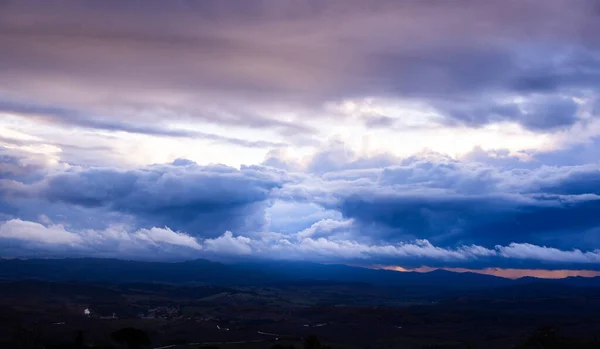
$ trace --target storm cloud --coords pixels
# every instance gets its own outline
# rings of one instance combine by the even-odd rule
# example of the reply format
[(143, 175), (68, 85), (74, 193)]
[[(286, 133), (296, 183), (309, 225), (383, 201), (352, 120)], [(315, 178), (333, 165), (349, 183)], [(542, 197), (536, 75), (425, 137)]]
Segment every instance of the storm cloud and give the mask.
[[(9, 240), (12, 251), (25, 254), (42, 251), (49, 253), (112, 255), (111, 247), (127, 243), (130, 253), (149, 259), (148, 248), (156, 249), (165, 244), (171, 246), (160, 255), (169, 259), (193, 256), (242, 256), (257, 258), (305, 258), (320, 261), (359, 261), (377, 264), (427, 265), (469, 267), (501, 266), (505, 267), (550, 265), (560, 267), (583, 264), (594, 269), (598, 262), (597, 213), (600, 197), (596, 184), (600, 179), (600, 169), (594, 165), (554, 167), (541, 166), (534, 169), (501, 169), (481, 163), (463, 162), (440, 156), (414, 157), (383, 168), (330, 171), (323, 175), (313, 172), (291, 172), (264, 166), (244, 166), (240, 170), (224, 166), (201, 166), (182, 158), (171, 164), (155, 165), (128, 171), (105, 168), (69, 168), (49, 171), (32, 184), (10, 180), (12, 191), (2, 191), (3, 203), (16, 198), (40, 203), (37, 222), (20, 220), (18, 213), (4, 210), (9, 219), (0, 231), (5, 245)], [(68, 227), (69, 222), (61, 222), (61, 215), (46, 216), (43, 202), (88, 210), (88, 214), (115, 214), (112, 224), (99, 228)], [(281, 226), (277, 221), (285, 218), (271, 214), (287, 212), (274, 208), (286, 204), (297, 219), (287, 220), (287, 231), (272, 231), (270, 226)], [(313, 205), (311, 218), (303, 219), (298, 215), (306, 204)], [(338, 212), (329, 218), (316, 212)], [(183, 246), (181, 251), (171, 245)]]
[(422, 1), (294, 0), (272, 1), (146, 1), (142, 3), (67, 1), (57, 4), (28, 0), (0, 2), (0, 245), (0, 256), (124, 256), (141, 259), (240, 258), (294, 259), (408, 267), (599, 269), (600, 140), (600, 8), (595, 1)]
[[(275, 4), (259, 1), (192, 4), (183, 0), (166, 4), (150, 1), (141, 6), (113, 2), (91, 5), (72, 2), (60, 8), (37, 1), (6, 1), (0, 16), (0, 42), (4, 48), (1, 78), (9, 88), (2, 91), (5, 97), (32, 103), (41, 101), (68, 109), (93, 108), (97, 114), (114, 116), (96, 120), (50, 113), (52, 118), (68, 123), (109, 126), (126, 114), (131, 124), (155, 119), (148, 111), (179, 119), (199, 119), (207, 122), (258, 128), (269, 127), (284, 133), (310, 131), (306, 118), (313, 118), (323, 102), (372, 96), (397, 97), (419, 100), (438, 108), (447, 119), (479, 125), (500, 119), (512, 120), (534, 130), (567, 126), (576, 122), (574, 105), (566, 98), (596, 91), (600, 78), (597, 33), (600, 29), (597, 7), (593, 1), (564, 1), (533, 2), (505, 1), (448, 3), (377, 1), (367, 4), (357, 1), (332, 1), (322, 5), (312, 1), (285, 1)], [(514, 105), (498, 103), (520, 95), (535, 95), (529, 110), (517, 111)], [(269, 111), (283, 111), (291, 106), (300, 111), (292, 122), (260, 114)], [(137, 127), (137, 132), (157, 132), (146, 125)], [(497, 103), (497, 107), (479, 107), (490, 102)], [(65, 84), (64, 88), (54, 88), (53, 84)]]

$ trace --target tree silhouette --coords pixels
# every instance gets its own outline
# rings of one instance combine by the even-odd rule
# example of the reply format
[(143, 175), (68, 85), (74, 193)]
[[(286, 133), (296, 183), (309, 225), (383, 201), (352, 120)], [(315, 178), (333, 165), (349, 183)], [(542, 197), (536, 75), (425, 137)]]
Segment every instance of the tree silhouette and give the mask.
[(321, 347), (320, 342), (317, 336), (311, 335), (304, 339), (304, 349), (320, 349)]
[(556, 327), (550, 326), (542, 326), (534, 331), (530, 336), (523, 341), (517, 348), (522, 349), (532, 348), (549, 349), (554, 349), (563, 348), (565, 344), (563, 338), (561, 338), (559, 331)]
[(271, 346), (270, 349), (285, 349), (285, 347), (283, 345), (279, 344), (275, 344)]
[(295, 347), (291, 344), (287, 345), (283, 345), (279, 343), (278, 343), (271, 346), (271, 349), (295, 349)]
[(124, 344), (130, 349), (141, 349), (149, 346), (150, 342), (149, 338), (145, 332), (139, 329), (129, 327), (118, 330), (112, 333), (111, 338), (115, 341), (119, 343)]
[(75, 348), (78, 349), (83, 349), (84, 347), (84, 342), (83, 331), (77, 331), (77, 333), (75, 341)]
[(514, 348), (519, 349), (595, 349), (600, 348), (598, 345), (600, 343), (593, 341), (587, 341), (580, 339), (566, 337), (561, 334), (558, 328), (551, 326), (544, 326), (537, 329), (519, 345)]
[(15, 331), (13, 339), (17, 349), (38, 349), (43, 348), (42, 341), (42, 334), (41, 329), (38, 324), (34, 324), (30, 327), (26, 328), (21, 326)]

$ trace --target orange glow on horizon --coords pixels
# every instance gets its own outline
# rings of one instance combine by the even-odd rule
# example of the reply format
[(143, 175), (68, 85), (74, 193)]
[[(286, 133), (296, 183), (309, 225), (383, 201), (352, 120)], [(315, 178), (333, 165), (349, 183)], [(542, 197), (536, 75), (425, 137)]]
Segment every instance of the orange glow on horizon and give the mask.
[(529, 276), (532, 277), (550, 279), (559, 279), (573, 276), (590, 277), (600, 276), (600, 271), (586, 270), (553, 270), (531, 269), (515, 269), (493, 268), (478, 269), (456, 268), (435, 268), (423, 266), (416, 268), (407, 268), (399, 266), (375, 266), (378, 269), (392, 270), (402, 272), (430, 272), (438, 269), (461, 273), (464, 272), (470, 272), (507, 278), (516, 279)]

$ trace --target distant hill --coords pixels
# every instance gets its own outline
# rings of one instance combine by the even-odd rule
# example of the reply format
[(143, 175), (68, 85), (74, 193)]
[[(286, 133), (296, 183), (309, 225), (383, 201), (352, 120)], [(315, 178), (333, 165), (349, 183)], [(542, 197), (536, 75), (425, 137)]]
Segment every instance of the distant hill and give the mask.
[(436, 270), (428, 273), (412, 272), (400, 272), (388, 270), (379, 270), (336, 264), (322, 264), (307, 262), (259, 262), (233, 266), (237, 268), (249, 270), (259, 270), (277, 276), (278, 281), (321, 280), (344, 282), (359, 282), (379, 285), (436, 287), (455, 288), (490, 287), (507, 285), (511, 284), (512, 280), (493, 276), (473, 273), (458, 273), (442, 270)]
[[(575, 276), (572, 276), (561, 279), (545, 280), (547, 284), (548, 283), (556, 285), (561, 285), (577, 287), (600, 287), (600, 277), (587, 277)], [(518, 283), (528, 283), (537, 282), (541, 280), (533, 277), (524, 277), (517, 280)]]
[[(248, 285), (305, 282), (331, 282), (396, 286), (403, 286), (452, 289), (458, 290), (491, 288), (532, 283), (540, 280), (533, 278), (525, 278), (514, 280), (474, 273), (458, 273), (441, 270), (437, 270), (427, 273), (378, 270), (342, 265), (333, 265), (304, 262), (253, 262), (233, 264), (224, 264), (200, 259), (191, 261), (170, 263), (164, 262), (147, 262), (110, 259), (82, 258), (78, 259), (34, 259), (24, 260), (18, 259), (0, 260), (0, 279), (11, 280), (34, 279), (52, 281), (74, 281), (124, 283), (172, 283), (176, 284), (187, 283), (222, 285)], [(543, 280), (547, 284), (588, 287), (600, 287), (600, 278), (590, 278), (572, 277), (559, 280)]]
[(86, 281), (119, 283), (142, 282), (185, 283), (232, 284), (254, 283), (258, 280), (268, 280), (269, 276), (259, 271), (238, 270), (223, 264), (200, 259), (191, 261), (172, 263), (131, 261), (111, 259), (78, 258), (76, 259), (36, 259), (22, 260), (18, 259), (0, 260), (0, 279), (14, 280), (25, 279), (35, 279), (53, 281)]
[(496, 301), (501, 300), (520, 300), (550, 298), (596, 298), (600, 299), (600, 293), (597, 288), (584, 286), (584, 287), (572, 286), (562, 280), (544, 280), (532, 278), (525, 280), (517, 280), (510, 285), (500, 287), (478, 290), (474, 290), (466, 295), (473, 297), (492, 299)]

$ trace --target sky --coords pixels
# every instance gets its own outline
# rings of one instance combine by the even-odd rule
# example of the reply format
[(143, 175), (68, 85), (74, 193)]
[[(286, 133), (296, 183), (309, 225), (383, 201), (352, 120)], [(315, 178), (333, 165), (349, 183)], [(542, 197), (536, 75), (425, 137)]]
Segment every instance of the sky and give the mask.
[(351, 0), (61, 1), (1, 0), (0, 7), (0, 257), (110, 257), (145, 260), (179, 260), (202, 258), (219, 260), (286, 259), (416, 270), (431, 269), (499, 271), (513, 275), (539, 270), (565, 275), (591, 275), (600, 270), (600, 33), (600, 4), (593, 0), (538, 0), (444, 1)]

